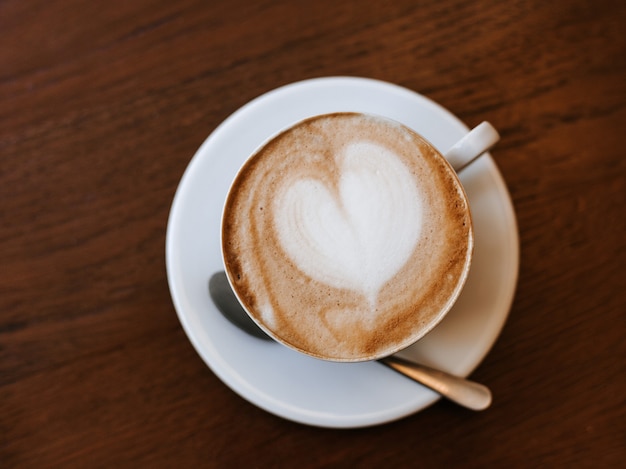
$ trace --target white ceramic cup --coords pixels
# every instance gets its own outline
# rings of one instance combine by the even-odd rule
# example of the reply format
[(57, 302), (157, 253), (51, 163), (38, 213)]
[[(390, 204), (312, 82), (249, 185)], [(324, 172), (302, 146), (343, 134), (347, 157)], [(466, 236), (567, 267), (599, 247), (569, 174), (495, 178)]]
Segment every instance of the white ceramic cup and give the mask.
[[(378, 359), (396, 352), (412, 344), (421, 338), (443, 319), (458, 297), (469, 271), (473, 241), (471, 231), (469, 243), (469, 256), (460, 275), (458, 283), (455, 288), (441, 305), (437, 314), (423, 324), (403, 341), (399, 341), (395, 347), (386, 348), (384, 352), (379, 351), (370, 353), (361, 352), (349, 355), (326, 353), (293, 340), (280, 332), (279, 328), (271, 326), (275, 319), (269, 319), (266, 302), (260, 305), (255, 292), (251, 292), (249, 284), (242, 288), (237, 279), (242, 275), (232, 266), (240, 263), (239, 259), (233, 262), (233, 251), (224, 240), (225, 226), (232, 210), (229, 201), (235, 193), (241, 190), (236, 182), (239, 178), (239, 173), (230, 189), (222, 220), (222, 251), (225, 269), (232, 287), (241, 304), (251, 317), (262, 329), (279, 342), (301, 352), (311, 355), (317, 358), (339, 361), (361, 361)], [(498, 133), (492, 125), (487, 122), (483, 122), (468, 133), (459, 141), (444, 153), (435, 149), (439, 156), (443, 156), (454, 170), (458, 172), (492, 147), (499, 139)], [(282, 131), (268, 140), (261, 148), (267, 147), (279, 136), (286, 132)], [(250, 229), (239, 232), (239, 236), (243, 237), (256, 230), (254, 226)], [(302, 122), (298, 122), (286, 130), (300, 126)], [(303, 334), (307, 334), (310, 329), (308, 325), (302, 325), (307, 328)], [(461, 199), (468, 205), (464, 192)], [(251, 160), (258, 154), (258, 150), (251, 156)], [(419, 136), (416, 129), (410, 129)], [(292, 288), (299, 288), (295, 282)], [(249, 263), (245, 258), (242, 263)], [(265, 285), (258, 288), (265, 290)], [(256, 275), (252, 273), (247, 276)]]

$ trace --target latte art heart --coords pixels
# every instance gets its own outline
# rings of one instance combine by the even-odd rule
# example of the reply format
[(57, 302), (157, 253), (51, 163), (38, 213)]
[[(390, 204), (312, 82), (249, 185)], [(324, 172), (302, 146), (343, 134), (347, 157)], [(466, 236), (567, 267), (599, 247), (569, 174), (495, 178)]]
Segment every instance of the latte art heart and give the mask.
[(344, 151), (335, 157), (340, 176), (336, 187), (329, 187), (320, 180), (312, 178), (301, 178), (285, 189), (275, 203), (275, 223), (282, 246), (298, 268), (314, 280), (337, 287), (358, 291), (366, 297), (373, 309), (379, 291), (405, 264), (414, 250), (421, 231), (422, 205), (417, 187), (408, 169), (397, 156), (387, 149), (373, 143), (359, 142), (347, 146)]

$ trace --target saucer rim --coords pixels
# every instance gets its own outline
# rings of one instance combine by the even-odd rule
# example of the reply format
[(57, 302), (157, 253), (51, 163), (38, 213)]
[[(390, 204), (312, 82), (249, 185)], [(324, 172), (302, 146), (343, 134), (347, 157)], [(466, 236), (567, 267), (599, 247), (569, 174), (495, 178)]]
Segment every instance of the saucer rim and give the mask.
[[(323, 77), (292, 83), (267, 92), (244, 105), (229, 116), (206, 138), (189, 163), (181, 179), (172, 203), (166, 235), (166, 265), (171, 296), (179, 319), (190, 341), (202, 359), (217, 376), (235, 392), (258, 407), (287, 419), (306, 424), (325, 427), (346, 428), (353, 428), (380, 424), (399, 419), (420, 411), (437, 401), (439, 397), (433, 394), (418, 407), (409, 409), (398, 409), (395, 413), (386, 411), (379, 414), (363, 414), (355, 418), (339, 420), (334, 415), (324, 415), (319, 412), (309, 412), (305, 409), (294, 409), (252, 387), (236, 373), (231, 372), (221, 356), (217, 355), (207, 358), (204, 349), (191, 325), (185, 312), (183, 302), (178, 293), (177, 282), (173, 272), (174, 229), (177, 219), (177, 211), (188, 176), (194, 171), (197, 161), (205, 154), (211, 143), (242, 116), (261, 103), (266, 103), (277, 97), (299, 92), (319, 86), (324, 87), (351, 84), (362, 86), (372, 86), (384, 93), (400, 93), (414, 100), (419, 99), (422, 105), (430, 109), (419, 111), (429, 115), (433, 112), (439, 113), (444, 118), (453, 121), (467, 130), (467, 126), (451, 113), (425, 96), (397, 85), (368, 78), (354, 77)], [(495, 190), (499, 198), (505, 197), (504, 204), (508, 206), (509, 247), (512, 275), (511, 289), (505, 310), (490, 320), (499, 319), (495, 332), (488, 342), (482, 344), (483, 352), (477, 362), (457, 373), (466, 376), (477, 367), (488, 353), (499, 336), (508, 316), (515, 292), (519, 265), (519, 238), (513, 205), (507, 187), (494, 162), (489, 154), (482, 155), (497, 186)]]

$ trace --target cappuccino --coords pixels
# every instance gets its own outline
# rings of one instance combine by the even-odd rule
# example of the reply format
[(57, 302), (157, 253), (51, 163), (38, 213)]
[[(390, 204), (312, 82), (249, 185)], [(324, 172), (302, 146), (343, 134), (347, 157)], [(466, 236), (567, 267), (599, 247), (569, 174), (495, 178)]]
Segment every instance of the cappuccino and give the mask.
[(393, 353), (415, 342), (439, 322), (455, 301), (467, 276), (473, 245), (473, 238), (468, 200), (456, 174), (440, 153), (418, 134), (396, 122), (365, 114), (338, 113), (314, 117), (299, 123), (273, 138), (248, 159), (237, 175), (227, 198), (222, 219), (222, 247), (225, 269), (235, 293), (250, 316), (275, 339), (297, 350), (319, 358), (340, 361), (356, 361), (376, 359)]

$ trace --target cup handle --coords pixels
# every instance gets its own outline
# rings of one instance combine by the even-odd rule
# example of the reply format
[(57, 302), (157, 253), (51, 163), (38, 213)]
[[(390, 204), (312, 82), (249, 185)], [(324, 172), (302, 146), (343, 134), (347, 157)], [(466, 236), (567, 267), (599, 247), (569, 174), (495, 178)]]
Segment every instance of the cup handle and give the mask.
[(490, 123), (485, 121), (480, 124), (473, 129), (447, 151), (444, 155), (457, 173), (481, 155), (487, 151), (497, 143), (500, 138), (499, 133)]

